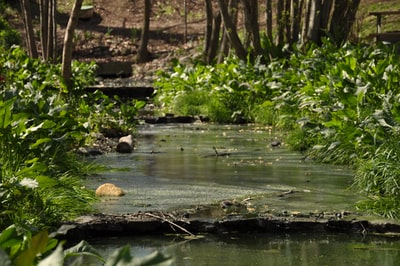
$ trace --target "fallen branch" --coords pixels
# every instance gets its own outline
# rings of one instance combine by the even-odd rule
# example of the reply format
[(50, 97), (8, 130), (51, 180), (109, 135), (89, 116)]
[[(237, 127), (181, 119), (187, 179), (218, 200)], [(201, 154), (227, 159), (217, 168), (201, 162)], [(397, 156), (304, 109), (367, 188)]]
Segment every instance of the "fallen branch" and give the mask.
[(183, 231), (191, 236), (196, 236), (181, 226), (165, 218), (149, 213), (145, 213), (145, 215), (155, 218), (159, 219), (170, 224), (171, 225), (176, 227)]

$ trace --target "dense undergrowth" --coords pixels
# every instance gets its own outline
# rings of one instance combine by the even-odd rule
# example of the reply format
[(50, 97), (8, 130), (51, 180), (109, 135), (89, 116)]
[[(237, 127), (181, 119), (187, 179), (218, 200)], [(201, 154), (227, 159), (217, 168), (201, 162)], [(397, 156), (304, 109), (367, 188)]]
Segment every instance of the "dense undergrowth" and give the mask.
[(213, 122), (250, 122), (265, 123), (290, 132), (286, 142), (291, 148), (305, 152), (310, 157), (319, 162), (350, 165), (356, 169), (354, 187), (367, 198), (358, 204), (359, 208), (389, 217), (400, 218), (400, 187), (400, 176), (395, 166), (400, 158), (399, 132), (400, 114), (400, 60), (397, 47), (389, 45), (372, 46), (347, 44), (338, 48), (326, 40), (322, 46), (295, 47), (286, 57), (263, 64), (261, 58), (254, 63), (240, 61), (234, 56), (229, 57), (224, 63), (211, 66), (195, 63), (189, 66), (176, 64), (171, 72), (161, 72), (155, 84), (157, 88), (156, 102), (164, 112), (186, 115), (196, 115), (209, 117)]
[[(92, 212), (92, 204), (96, 199), (94, 192), (84, 187), (83, 180), (100, 168), (79, 157), (74, 150), (92, 140), (91, 133), (109, 128), (122, 132), (134, 130), (132, 121), (122, 120), (122, 116), (133, 117), (144, 103), (134, 101), (126, 104), (117, 98), (110, 98), (99, 92), (89, 94), (83, 89), (94, 82), (95, 64), (73, 63), (73, 89), (68, 91), (61, 75), (61, 67), (28, 57), (20, 47), (14, 46), (9, 49), (0, 48), (0, 203), (0, 261), (6, 265), (62, 265), (67, 258), (72, 263), (76, 257), (75, 265), (79, 265), (82, 255), (91, 255), (105, 262), (85, 241), (76, 246), (64, 251), (61, 243), (55, 238), (56, 234), (49, 234), (48, 231), (53, 231), (64, 221), (72, 219), (78, 215)], [(115, 252), (114, 257), (110, 257), (108, 265), (115, 265), (121, 260), (133, 261), (126, 246)], [(152, 256), (141, 258), (145, 261), (164, 261), (169, 259), (159, 254), (152, 254)]]

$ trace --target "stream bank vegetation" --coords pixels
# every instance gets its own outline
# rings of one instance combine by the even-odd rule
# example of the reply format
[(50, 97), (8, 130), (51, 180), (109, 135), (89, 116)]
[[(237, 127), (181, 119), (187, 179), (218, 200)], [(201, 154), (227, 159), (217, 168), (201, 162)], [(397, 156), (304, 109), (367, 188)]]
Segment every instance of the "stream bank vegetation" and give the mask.
[[(87, 254), (97, 256), (86, 242), (82, 242), (63, 253), (62, 243), (57, 240), (56, 235), (46, 233), (58, 227), (62, 221), (70, 220), (79, 215), (93, 212), (91, 205), (96, 199), (93, 191), (84, 187), (83, 180), (101, 168), (78, 156), (76, 150), (87, 143), (93, 142), (93, 133), (112, 128), (122, 132), (133, 130), (134, 125), (131, 121), (120, 118), (135, 115), (143, 103), (138, 101), (125, 104), (118, 98), (114, 99), (97, 92), (88, 95), (83, 88), (95, 82), (95, 64), (72, 63), (73, 90), (69, 90), (62, 77), (60, 65), (46, 63), (38, 59), (31, 59), (19, 46), (13, 46), (9, 49), (0, 48), (0, 183), (0, 227), (2, 231), (0, 235), (0, 260), (7, 264), (22, 265), (59, 265), (70, 257)], [(110, 265), (114, 265), (119, 258), (132, 259), (127, 248), (117, 251)], [(158, 261), (168, 259), (158, 256), (142, 258)]]
[(290, 132), (286, 142), (291, 148), (304, 152), (306, 156), (318, 162), (349, 165), (356, 171), (352, 188), (365, 195), (365, 199), (357, 204), (361, 210), (393, 218), (400, 218), (400, 178), (396, 165), (400, 158), (400, 132), (399, 90), (400, 74), (399, 46), (393, 45), (368, 45), (347, 43), (339, 47), (325, 38), (321, 46), (310, 44), (285, 50), (285, 56), (274, 59), (259, 57), (255, 60), (241, 61), (235, 55), (231, 55), (221, 64), (205, 65), (201, 62), (194, 62), (190, 65), (181, 65), (177, 61), (170, 72), (160, 72), (155, 85), (157, 90), (156, 102), (163, 112), (184, 115), (207, 116), (212, 121), (222, 123), (253, 122), (269, 124), (275, 128)]

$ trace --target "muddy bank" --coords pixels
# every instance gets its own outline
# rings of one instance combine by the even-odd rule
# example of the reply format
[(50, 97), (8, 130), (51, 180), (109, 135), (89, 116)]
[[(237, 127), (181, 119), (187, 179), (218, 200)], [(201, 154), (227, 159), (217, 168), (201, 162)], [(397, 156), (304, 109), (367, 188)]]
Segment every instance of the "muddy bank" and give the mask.
[(66, 223), (64, 226), (70, 228), (66, 236), (68, 240), (74, 240), (113, 236), (128, 236), (174, 234), (192, 235), (207, 234), (252, 233), (272, 233), (281, 234), (314, 233), (339, 233), (369, 235), (385, 235), (393, 237), (400, 237), (400, 224), (391, 221), (360, 219), (350, 214), (346, 217), (340, 217), (336, 214), (331, 214), (320, 218), (314, 215), (304, 216), (279, 216), (267, 214), (259, 215), (253, 217), (237, 216), (229, 216), (215, 219), (207, 218), (192, 217), (186, 213), (182, 214), (162, 212), (147, 212), (133, 214), (115, 215), (99, 214), (83, 216), (73, 222)]

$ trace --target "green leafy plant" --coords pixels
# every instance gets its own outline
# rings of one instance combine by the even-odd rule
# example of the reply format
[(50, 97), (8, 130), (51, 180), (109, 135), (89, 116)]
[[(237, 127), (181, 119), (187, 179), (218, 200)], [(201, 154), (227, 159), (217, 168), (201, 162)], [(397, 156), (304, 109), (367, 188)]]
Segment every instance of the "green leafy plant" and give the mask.
[(170, 257), (165, 255), (160, 252), (155, 252), (146, 256), (140, 257), (134, 257), (130, 254), (130, 250), (129, 246), (125, 246), (116, 250), (106, 259), (101, 256), (88, 242), (82, 241), (73, 246), (66, 249), (63, 248), (64, 242), (57, 239), (54, 234), (50, 234), (46, 231), (42, 231), (34, 235), (28, 230), (12, 225), (1, 232), (0, 237), (0, 260), (3, 265), (14, 265), (18, 266), (35, 265), (41, 266), (48, 265), (61, 266), (66, 264), (71, 265), (85, 265), (84, 257), (91, 257), (105, 265), (171, 265), (172, 261)]

